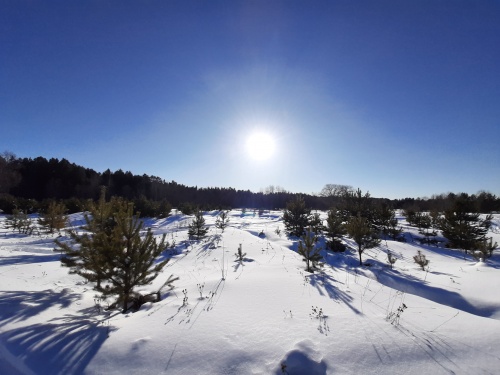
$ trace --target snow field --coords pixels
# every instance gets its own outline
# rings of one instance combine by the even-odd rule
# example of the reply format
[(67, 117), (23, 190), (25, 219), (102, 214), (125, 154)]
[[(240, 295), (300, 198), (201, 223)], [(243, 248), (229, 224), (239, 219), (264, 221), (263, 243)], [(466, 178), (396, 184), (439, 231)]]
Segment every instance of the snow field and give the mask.
[[(341, 254), (325, 253), (325, 266), (313, 275), (305, 272), (305, 264), (296, 252), (296, 240), (286, 238), (280, 212), (274, 211), (261, 216), (234, 210), (230, 214), (229, 227), (222, 233), (214, 227), (217, 212), (209, 212), (204, 215), (210, 230), (206, 240), (187, 241), (187, 226), (191, 219), (179, 213), (163, 220), (148, 219), (146, 223), (159, 236), (166, 233), (168, 241), (175, 240), (176, 247), (164, 253), (171, 259), (160, 276), (143, 291), (157, 290), (170, 275), (179, 277), (172, 290), (165, 292), (161, 302), (143, 305), (140, 311), (126, 314), (98, 310), (91, 285), (61, 266), (53, 242), (55, 236), (22, 236), (0, 229), (0, 374), (113, 374), (130, 373), (155, 374), (282, 374), (282, 363), (289, 374), (421, 374), (495, 374), (500, 372), (500, 302), (497, 291), (500, 286), (500, 264), (498, 255), (481, 265), (457, 251), (409, 242), (382, 241), (379, 247), (365, 252), (362, 257), (371, 267), (359, 267), (355, 250)], [(412, 260), (418, 249), (430, 260), (429, 270), (423, 271)], [(387, 267), (386, 250), (398, 257), (393, 270)], [(403, 303), (406, 307), (399, 316), (399, 325), (386, 320), (389, 315), (393, 318)], [(243, 262), (234, 261), (240, 243), (246, 256)], [(82, 215), (71, 216), (71, 225), (81, 225)], [(414, 239), (418, 236), (416, 229), (404, 226)], [(281, 230), (281, 237), (274, 232), (278, 226)], [(499, 243), (500, 235), (493, 231)]]

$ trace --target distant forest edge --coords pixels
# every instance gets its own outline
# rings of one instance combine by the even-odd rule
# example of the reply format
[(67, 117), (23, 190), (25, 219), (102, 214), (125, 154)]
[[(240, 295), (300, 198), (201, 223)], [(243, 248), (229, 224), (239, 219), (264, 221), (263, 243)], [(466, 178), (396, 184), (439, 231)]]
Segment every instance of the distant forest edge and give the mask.
[[(234, 208), (283, 209), (288, 201), (299, 195), (303, 197), (308, 207), (319, 210), (326, 210), (335, 204), (335, 187), (349, 188), (348, 186), (327, 184), (319, 194), (290, 193), (281, 188), (270, 185), (259, 192), (231, 188), (186, 186), (173, 181), (168, 182), (158, 176), (137, 175), (119, 170), (112, 173), (109, 169), (101, 173), (72, 163), (65, 159), (52, 158), (48, 160), (43, 157), (31, 158), (19, 158), (9, 152), (4, 152), (0, 157), (0, 209), (6, 213), (11, 213), (14, 208), (33, 213), (47, 205), (49, 200), (63, 200), (70, 213), (85, 210), (85, 201), (98, 199), (102, 185), (107, 188), (107, 196), (119, 196), (134, 202), (136, 207), (143, 215), (148, 216), (148, 208), (151, 202), (167, 204), (188, 213), (197, 206), (204, 210)], [(401, 199), (371, 198), (395, 209), (404, 209), (411, 208), (424, 211), (436, 210), (442, 211), (449, 207), (457, 197), (466, 195), (468, 199), (475, 202), (478, 212), (486, 213), (500, 211), (500, 198), (488, 192), (482, 191), (472, 195), (451, 193), (436, 195), (429, 198), (407, 198)]]

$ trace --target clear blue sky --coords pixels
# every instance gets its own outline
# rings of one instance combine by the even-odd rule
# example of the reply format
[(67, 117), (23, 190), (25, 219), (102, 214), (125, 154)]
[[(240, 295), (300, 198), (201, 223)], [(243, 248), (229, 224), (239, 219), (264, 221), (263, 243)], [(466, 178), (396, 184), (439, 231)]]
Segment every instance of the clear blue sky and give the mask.
[[(327, 183), (353, 185), (376, 196), (393, 198), (427, 196), (451, 191), (475, 193), (482, 188), (500, 196), (500, 1), (492, 1), (178, 1), (56, 1), (0, 0), (0, 151), (10, 150), (20, 157), (58, 157), (99, 171), (120, 169), (138, 174), (145, 173), (188, 185), (231, 187), (256, 191), (272, 184), (295, 192), (316, 193)], [(252, 160), (245, 151), (245, 141), (253, 131), (262, 129), (272, 134), (276, 143), (275, 155), (266, 161)]]

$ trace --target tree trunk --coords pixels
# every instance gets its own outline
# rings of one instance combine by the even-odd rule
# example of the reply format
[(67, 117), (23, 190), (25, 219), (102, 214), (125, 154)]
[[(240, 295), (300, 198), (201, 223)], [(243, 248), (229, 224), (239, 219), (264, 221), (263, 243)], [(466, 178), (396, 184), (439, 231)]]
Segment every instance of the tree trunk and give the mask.
[(361, 245), (358, 245), (359, 262), (359, 265), (362, 266), (362, 249)]
[(124, 295), (123, 302), (123, 307), (122, 311), (123, 315), (128, 309), (128, 293)]

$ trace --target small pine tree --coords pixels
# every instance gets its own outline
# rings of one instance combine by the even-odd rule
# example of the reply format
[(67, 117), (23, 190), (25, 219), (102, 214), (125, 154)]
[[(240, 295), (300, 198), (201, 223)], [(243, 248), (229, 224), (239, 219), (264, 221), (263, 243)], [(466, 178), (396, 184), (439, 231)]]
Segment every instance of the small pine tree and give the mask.
[(425, 255), (421, 253), (420, 249), (417, 254), (413, 258), (415, 262), (416, 263), (423, 269), (421, 270), (425, 270), (425, 266), (427, 266), (430, 262), (431, 261), (427, 260)]
[(401, 227), (398, 227), (398, 221), (395, 216), (395, 211), (386, 204), (382, 204), (375, 210), (376, 226), (385, 236), (387, 236), (393, 240), (397, 240), (400, 236), (402, 232)]
[(305, 229), (309, 224), (310, 218), (310, 214), (311, 210), (307, 208), (305, 202), (303, 198), (298, 196), (293, 200), (286, 204), (286, 209), (284, 210), (283, 219), (286, 231), (291, 235), (299, 237), (303, 235)]
[(419, 230), (419, 233), (422, 234), (428, 233), (428, 231), (432, 226), (432, 219), (430, 215), (425, 213), (417, 213), (417, 221), (416, 223)]
[(320, 254), (320, 249), (316, 247), (317, 240), (315, 235), (311, 228), (309, 227), (305, 234), (302, 237), (298, 244), (298, 253), (303, 257), (306, 264), (306, 268), (307, 272), (314, 272), (314, 270), (317, 266), (318, 263), (322, 258)]
[(27, 214), (20, 210), (14, 209), (11, 215), (8, 216), (5, 222), (6, 229), (11, 229), (14, 231), (18, 230), (18, 233), (27, 234), (29, 235), (33, 233), (34, 229), (33, 225), (33, 221)]
[(393, 240), (400, 240), (404, 237), (401, 236), (402, 231), (402, 227), (398, 226), (398, 221), (394, 216), (387, 224), (387, 225), (384, 229), (384, 234), (388, 236)]
[(380, 243), (380, 240), (367, 219), (363, 217), (358, 215), (350, 218), (346, 226), (347, 232), (352, 239), (357, 243), (358, 247), (359, 261), (361, 267), (362, 264), (362, 254), (365, 249), (372, 248), (376, 246)]
[(195, 211), (195, 216), (193, 220), (189, 226), (188, 233), (189, 237), (192, 238), (198, 239), (198, 240), (202, 238), (206, 235), (208, 231), (208, 227), (205, 226), (205, 220), (203, 216), (203, 213), (199, 210)]
[(417, 208), (413, 207), (409, 207), (403, 211), (403, 215), (405, 216), (408, 223), (409, 224), (414, 226), (417, 221), (417, 212), (419, 212)]
[(429, 215), (431, 218), (432, 228), (437, 229), (439, 229), (439, 225), (441, 220), (441, 213), (437, 210), (434, 209), (430, 211)]
[(476, 260), (480, 261), (484, 261), (488, 258), (492, 256), (493, 252), (497, 247), (498, 246), (497, 241), (493, 243), (493, 239), (491, 236), (489, 239), (485, 238), (482, 240), (478, 241), (477, 247), (476, 245), (477, 250), (472, 252), (472, 254)]
[(155, 215), (159, 218), (167, 218), (170, 214), (172, 209), (172, 205), (166, 200), (165, 199), (160, 202), (159, 202), (157, 210), (157, 215)]
[(463, 249), (466, 255), (469, 250), (476, 250), (488, 231), (491, 224), (492, 215), (488, 215), (485, 219), (480, 218), (480, 214), (476, 210), (475, 203), (467, 195), (462, 195), (455, 202), (453, 208), (445, 211), (444, 216), (441, 220), (440, 228), (444, 237), (449, 240), (448, 247)]
[(242, 244), (239, 244), (238, 250), (236, 254), (235, 252), (235, 255), (237, 259), (240, 263), (243, 262), (244, 258), (246, 255), (246, 253), (243, 253), (242, 248)]
[(326, 229), (326, 236), (328, 239), (326, 243), (329, 249), (335, 252), (341, 252), (345, 251), (346, 247), (341, 241), (342, 236), (346, 234), (346, 230), (341, 214), (335, 209), (331, 209), (328, 213)]
[(58, 232), (66, 226), (67, 220), (67, 216), (65, 215), (66, 207), (63, 203), (59, 203), (52, 201), (49, 205), (45, 212), (41, 214), (41, 216), (38, 220), (39, 225), (46, 228), (47, 233), (53, 234), (57, 230)]
[(225, 229), (228, 225), (229, 220), (228, 211), (221, 211), (217, 217), (215, 224), (216, 228), (221, 229), (221, 230), (223, 233)]
[(391, 221), (395, 216), (394, 212), (386, 202), (383, 202), (373, 206), (374, 207), (372, 211), (373, 219), (373, 226), (377, 228), (382, 233), (386, 234), (386, 228), (390, 226)]
[(122, 311), (126, 312), (135, 287), (150, 284), (158, 275), (163, 268), (167, 263), (169, 259), (158, 262), (155, 259), (169, 246), (165, 239), (165, 234), (158, 243), (150, 228), (148, 228), (145, 235), (140, 236), (145, 224), (138, 217), (133, 215), (133, 208), (130, 203), (128, 207), (122, 206), (115, 216), (117, 224), (113, 232), (112, 240), (109, 247), (111, 251), (108, 254), (106, 261), (110, 263), (110, 267), (105, 266), (104, 269), (109, 271), (105, 274), (107, 283), (104, 288), (99, 290), (104, 296), (111, 295), (118, 295), (117, 302), (122, 304)]
[(365, 218), (374, 229), (377, 229), (377, 220), (376, 207), (368, 191), (364, 195), (359, 188), (355, 191), (345, 191), (343, 194), (342, 199), (338, 206), (339, 211), (345, 223), (352, 217), (360, 216)]
[(323, 232), (324, 228), (323, 222), (320, 217), (320, 214), (316, 212), (310, 217), (309, 224), (310, 229), (313, 231), (316, 236), (317, 236)]
[(20, 231), (21, 223), (24, 216), (23, 212), (17, 209), (12, 209), (12, 214), (8, 216), (5, 220), (4, 225), (6, 229), (11, 229), (14, 231), (18, 230), (19, 231)]
[(70, 243), (55, 240), (63, 254), (61, 259), (62, 265), (70, 268), (70, 273), (78, 274), (91, 282), (96, 282), (95, 289), (102, 293), (103, 298), (112, 294), (117, 296), (116, 304), (121, 304), (123, 313), (128, 310), (134, 294), (134, 288), (141, 285), (147, 285), (155, 278), (166, 264), (168, 259), (157, 263), (156, 259), (168, 245), (165, 241), (165, 234), (158, 243), (149, 228), (144, 236), (140, 236), (144, 225), (133, 212), (133, 205), (119, 199), (112, 199), (109, 203), (103, 200), (105, 194), (101, 194), (100, 202), (91, 208), (92, 216), (85, 215), (87, 233), (78, 234), (75, 230), (70, 230)]
[(92, 282), (96, 282), (96, 289), (101, 288), (101, 280), (105, 279), (106, 275), (110, 270), (105, 270), (109, 250), (109, 245), (116, 223), (114, 216), (115, 208), (123, 202), (115, 197), (109, 202), (105, 202), (105, 191), (103, 188), (98, 204), (90, 203), (89, 212), (84, 214), (85, 225), (83, 227), (84, 233), (78, 232), (75, 228), (71, 228), (68, 232), (70, 239), (69, 244), (58, 239), (55, 242), (63, 253), (61, 260), (62, 266), (70, 268), (69, 274), (77, 274)]

